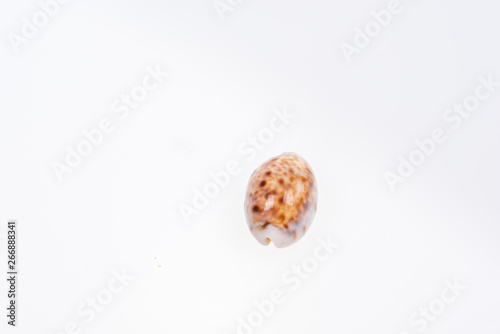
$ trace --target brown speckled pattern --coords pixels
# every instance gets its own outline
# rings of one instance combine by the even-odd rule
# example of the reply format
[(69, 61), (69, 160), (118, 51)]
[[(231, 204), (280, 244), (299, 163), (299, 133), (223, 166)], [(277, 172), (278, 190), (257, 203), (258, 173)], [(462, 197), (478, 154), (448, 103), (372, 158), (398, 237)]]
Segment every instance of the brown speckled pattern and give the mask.
[[(245, 203), (247, 221), (252, 232), (258, 239), (262, 234), (258, 230), (266, 230), (271, 225), (279, 229), (280, 233), (284, 234), (284, 241), (279, 243), (268, 236), (260, 243), (268, 244), (271, 240), (279, 247), (285, 247), (301, 238), (309, 227), (316, 211), (317, 201), (317, 187), (315, 177), (309, 164), (299, 155), (292, 153), (285, 153), (262, 164), (252, 175), (248, 185)], [(273, 232), (275, 236), (279, 232)]]

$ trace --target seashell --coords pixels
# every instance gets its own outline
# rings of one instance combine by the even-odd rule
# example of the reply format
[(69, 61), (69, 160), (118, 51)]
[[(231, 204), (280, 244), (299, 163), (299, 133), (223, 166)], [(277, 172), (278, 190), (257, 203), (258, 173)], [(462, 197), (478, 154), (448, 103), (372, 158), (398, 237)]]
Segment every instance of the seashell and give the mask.
[(272, 241), (276, 247), (280, 248), (289, 246), (303, 237), (311, 225), (317, 209), (317, 186), (315, 177), (309, 164), (300, 155), (293, 153), (285, 153), (267, 161), (257, 168), (251, 176), (247, 188), (245, 203), (245, 213), (248, 226), (253, 236), (263, 245), (267, 245)]

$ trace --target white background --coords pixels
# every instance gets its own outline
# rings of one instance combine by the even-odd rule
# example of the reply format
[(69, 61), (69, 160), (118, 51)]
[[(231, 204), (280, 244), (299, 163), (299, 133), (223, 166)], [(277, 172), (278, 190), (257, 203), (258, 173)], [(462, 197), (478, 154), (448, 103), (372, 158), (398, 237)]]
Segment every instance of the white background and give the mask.
[[(18, 327), (6, 326), (7, 283), (1, 279), (1, 333), (61, 333), (69, 322), (77, 322), (81, 333), (236, 333), (238, 321), (254, 311), (253, 301), (266, 299), (275, 288), (286, 292), (286, 299), (260, 327), (251, 329), (256, 333), (419, 333), (407, 318), (440, 296), (445, 280), (456, 279), (468, 288), (427, 327), (426, 333), (500, 333), (499, 206), (500, 88), (456, 130), (442, 119), (446, 110), (475, 92), (479, 76), (500, 78), (500, 7), (496, 1), (402, 0), (402, 11), (349, 64), (340, 49), (341, 42), (353, 43), (355, 29), (373, 20), (369, 13), (387, 8), (388, 1), (255, 1), (243, 1), (221, 21), (210, 0), (172, 1), (134, 0), (74, 1), (62, 6), (49, 23), (15, 53), (7, 34), (20, 34), (24, 16), (30, 19), (41, 8), (36, 0), (1, 1), (0, 86), (0, 209), (2, 262), (6, 262), (5, 234), (7, 219), (18, 219), (19, 274)], [(243, 211), (244, 190), (251, 172), (265, 160), (286, 151), (297, 152), (307, 159), (315, 171), (319, 189), (318, 212), (310, 230), (298, 243), (286, 249), (260, 246), (248, 231)], [(51, 165), (65, 160), (67, 146), (75, 147), (83, 138), (82, 130), (95, 128), (104, 117), (114, 120), (116, 129), (60, 183)], [(179, 204), (191, 205), (194, 188), (200, 189), (211, 180), (208, 173), (223, 170), (231, 160), (239, 161), (242, 172), (187, 225), (179, 214)], [(427, 138), (437, 126), (447, 131), (448, 139), (393, 192), (383, 174), (397, 171), (400, 155), (406, 157), (416, 149), (415, 140)], [(123, 122), (110, 108), (115, 100), (143, 81), (148, 66), (158, 66), (171, 75)], [(318, 238), (330, 236), (342, 246), (294, 291), (280, 277), (314, 253)], [(238, 146), (270, 124), (274, 109), (286, 108), (296, 118), (249, 162), (238, 151)], [(124, 270), (135, 278), (90, 322), (76, 312), (77, 307), (107, 287), (115, 271)]]

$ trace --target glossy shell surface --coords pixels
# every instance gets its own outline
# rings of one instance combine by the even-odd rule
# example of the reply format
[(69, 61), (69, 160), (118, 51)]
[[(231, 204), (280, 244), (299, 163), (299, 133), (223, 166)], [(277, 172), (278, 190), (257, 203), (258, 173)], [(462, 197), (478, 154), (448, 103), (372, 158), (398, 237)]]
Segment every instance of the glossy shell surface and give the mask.
[(263, 245), (267, 245), (272, 241), (276, 247), (280, 248), (289, 246), (302, 238), (309, 228), (315, 215), (317, 207), (317, 186), (315, 177), (311, 168), (304, 158), (294, 153), (285, 153), (264, 163), (254, 171), (248, 183), (245, 201), (245, 212), (248, 225), (253, 236)]

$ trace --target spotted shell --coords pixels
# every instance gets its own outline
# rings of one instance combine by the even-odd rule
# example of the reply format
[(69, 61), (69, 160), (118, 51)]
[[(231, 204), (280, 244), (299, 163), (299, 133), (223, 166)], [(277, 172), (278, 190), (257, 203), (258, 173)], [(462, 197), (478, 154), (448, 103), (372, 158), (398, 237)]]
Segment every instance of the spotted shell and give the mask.
[(302, 238), (309, 228), (315, 215), (317, 207), (317, 186), (315, 177), (309, 164), (300, 156), (294, 153), (285, 153), (264, 163), (254, 171), (250, 178), (247, 188), (245, 203), (246, 219), (250, 230), (254, 237), (263, 245), (267, 245), (272, 241), (276, 247), (280, 248), (289, 246)]

